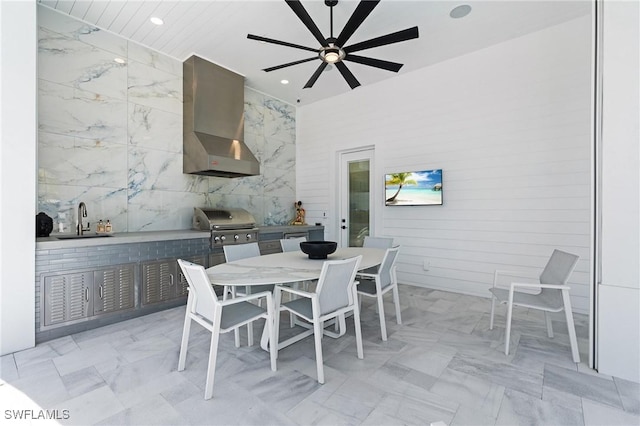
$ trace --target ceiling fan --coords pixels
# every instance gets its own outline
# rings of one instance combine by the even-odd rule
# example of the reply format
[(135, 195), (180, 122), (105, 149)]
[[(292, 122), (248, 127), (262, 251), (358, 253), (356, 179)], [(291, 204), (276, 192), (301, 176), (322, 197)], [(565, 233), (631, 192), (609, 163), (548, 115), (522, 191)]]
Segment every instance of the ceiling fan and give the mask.
[(418, 38), (418, 26), (371, 39), (347, 46), (344, 45), (378, 4), (381, 0), (361, 0), (336, 39), (333, 34), (333, 8), (339, 2), (335, 0), (325, 0), (325, 4), (330, 8), (330, 37), (325, 38), (321, 32), (299, 0), (285, 0), (288, 5), (313, 35), (320, 44), (321, 48), (313, 48), (250, 34), (246, 35), (249, 39), (271, 43), (313, 52), (318, 54), (312, 57), (263, 69), (263, 71), (268, 72), (318, 59), (322, 62), (305, 85), (304, 88), (311, 88), (328, 65), (334, 64), (352, 89), (361, 85), (359, 82), (346, 66), (344, 61), (350, 61), (398, 73), (403, 64), (352, 54), (363, 50)]

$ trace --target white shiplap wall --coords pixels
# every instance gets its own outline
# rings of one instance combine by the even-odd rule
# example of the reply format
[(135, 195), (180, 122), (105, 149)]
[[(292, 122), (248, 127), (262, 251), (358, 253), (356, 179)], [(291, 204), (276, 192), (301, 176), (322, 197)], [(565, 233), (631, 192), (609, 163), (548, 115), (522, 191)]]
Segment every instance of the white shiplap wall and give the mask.
[[(587, 312), (589, 297), (591, 166), (590, 131), (591, 69), (591, 18), (586, 16), (374, 85), (361, 87), (341, 97), (303, 107), (298, 109), (297, 146), (297, 198), (304, 201), (309, 222), (323, 221), (327, 228), (327, 238), (337, 238), (337, 151), (370, 145), (375, 146), (375, 234), (393, 237), (402, 247), (397, 274), (401, 283), (485, 296), (491, 284), (493, 271), (498, 268), (539, 273), (554, 247), (580, 254), (581, 259), (570, 281), (575, 311)], [(384, 173), (443, 168), (444, 205), (423, 207), (384, 207), (383, 194)], [(431, 263), (428, 272), (423, 269), (424, 259)], [(356, 77), (358, 67), (350, 65)]]

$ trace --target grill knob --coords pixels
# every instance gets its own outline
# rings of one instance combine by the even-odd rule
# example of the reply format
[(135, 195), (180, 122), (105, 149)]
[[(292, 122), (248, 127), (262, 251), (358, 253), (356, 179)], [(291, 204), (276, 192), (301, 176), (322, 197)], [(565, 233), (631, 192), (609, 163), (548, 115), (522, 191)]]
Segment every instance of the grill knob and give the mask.
[(238, 234), (235, 234), (234, 236), (234, 240), (236, 240), (236, 242), (239, 238)]
[(247, 234), (246, 237), (247, 240), (251, 240), (252, 239), (252, 235), (251, 234)]
[(220, 238), (221, 241), (225, 241), (226, 240), (226, 236), (222, 235)]
[(216, 242), (220, 241), (220, 237), (219, 236), (215, 236), (214, 238), (214, 242)]

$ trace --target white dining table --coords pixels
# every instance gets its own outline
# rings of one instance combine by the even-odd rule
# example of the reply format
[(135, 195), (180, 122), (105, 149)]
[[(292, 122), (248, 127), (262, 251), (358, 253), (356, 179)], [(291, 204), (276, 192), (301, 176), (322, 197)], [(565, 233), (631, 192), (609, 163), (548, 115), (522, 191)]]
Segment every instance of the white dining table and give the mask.
[[(380, 265), (386, 250), (374, 248), (348, 247), (346, 248), (339, 248), (325, 259), (311, 259), (301, 251), (295, 251), (271, 254), (242, 259), (213, 266), (206, 269), (207, 274), (212, 284), (224, 286), (250, 286), (274, 284), (288, 284), (319, 279), (323, 263), (328, 260), (342, 260), (361, 255), (363, 256), (359, 267), (362, 270)], [(290, 339), (284, 342), (279, 342), (279, 349), (307, 336), (300, 335), (295, 339)], [(263, 332), (261, 340), (261, 348), (268, 350), (268, 334)], [(278, 326), (277, 319), (275, 326)]]

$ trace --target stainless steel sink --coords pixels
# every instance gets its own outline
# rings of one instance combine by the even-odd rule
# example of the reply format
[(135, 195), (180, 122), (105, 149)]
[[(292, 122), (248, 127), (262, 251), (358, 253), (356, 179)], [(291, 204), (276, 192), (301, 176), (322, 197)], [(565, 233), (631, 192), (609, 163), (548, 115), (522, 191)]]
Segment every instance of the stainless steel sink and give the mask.
[(78, 235), (59, 235), (54, 237), (61, 240), (78, 239), (97, 238), (110, 237), (113, 235), (109, 234), (104, 234), (90, 233), (86, 233), (88, 234)]

